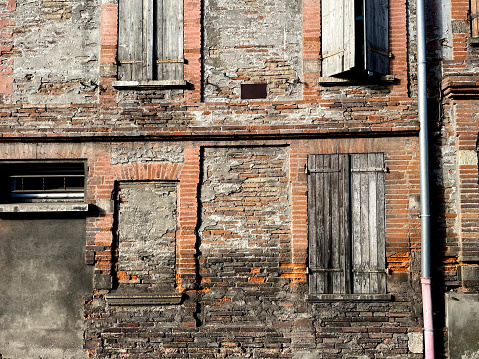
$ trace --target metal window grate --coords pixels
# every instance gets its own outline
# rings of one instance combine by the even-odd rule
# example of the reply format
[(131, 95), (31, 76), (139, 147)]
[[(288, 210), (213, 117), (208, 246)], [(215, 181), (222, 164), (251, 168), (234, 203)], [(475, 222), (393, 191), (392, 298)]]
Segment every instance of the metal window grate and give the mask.
[(80, 162), (70, 163), (61, 162), (53, 163), (31, 163), (25, 162), (8, 165), (8, 179), (10, 183), (10, 198), (30, 199), (55, 198), (59, 199), (66, 198), (76, 198), (80, 199), (84, 197), (84, 187), (85, 176), (84, 163)]

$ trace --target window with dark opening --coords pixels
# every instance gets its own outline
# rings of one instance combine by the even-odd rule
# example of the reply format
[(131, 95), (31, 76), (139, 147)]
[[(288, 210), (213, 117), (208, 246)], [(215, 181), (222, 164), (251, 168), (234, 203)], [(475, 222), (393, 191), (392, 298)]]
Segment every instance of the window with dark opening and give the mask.
[(85, 163), (80, 161), (76, 162), (65, 162), (61, 161), (49, 162), (24, 161), (22, 162), (4, 162), (0, 164), (3, 173), (1, 178), (2, 186), (2, 191), (1, 196), (2, 202), (27, 202), (56, 201), (60, 200), (69, 201), (83, 201), (85, 194)]
[(387, 75), (389, 71), (389, 62), (390, 56), (388, 34), (389, 29), (388, 12), (389, 0), (321, 0), (321, 18), (322, 38), (321, 44), (322, 76), (343, 76), (348, 77), (352, 75)]

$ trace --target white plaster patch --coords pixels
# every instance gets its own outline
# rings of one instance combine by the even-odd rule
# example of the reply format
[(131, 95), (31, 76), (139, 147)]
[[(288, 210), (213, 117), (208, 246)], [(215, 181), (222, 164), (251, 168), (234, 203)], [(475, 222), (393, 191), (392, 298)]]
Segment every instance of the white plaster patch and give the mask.
[(462, 165), (477, 165), (478, 163), (478, 156), (476, 151), (472, 150), (462, 150), (458, 151), (458, 156), (459, 164)]
[(421, 332), (410, 332), (412, 333), (408, 333), (408, 347), (411, 352), (416, 354), (420, 354), (423, 353), (423, 333)]

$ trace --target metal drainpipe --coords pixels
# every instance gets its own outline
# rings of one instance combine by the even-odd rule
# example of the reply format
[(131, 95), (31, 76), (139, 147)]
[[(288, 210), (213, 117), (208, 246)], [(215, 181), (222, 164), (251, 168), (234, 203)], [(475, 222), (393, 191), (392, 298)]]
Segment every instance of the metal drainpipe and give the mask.
[(418, 112), (420, 125), (419, 140), (420, 166), (420, 187), (421, 209), (421, 279), (423, 303), (424, 335), (424, 347), (426, 359), (434, 359), (434, 343), (433, 320), (431, 285), (430, 222), (429, 170), (427, 111), (427, 93), (426, 70), (426, 45), (425, 22), (425, 7), (424, 0), (417, 0), (417, 45), (418, 67)]

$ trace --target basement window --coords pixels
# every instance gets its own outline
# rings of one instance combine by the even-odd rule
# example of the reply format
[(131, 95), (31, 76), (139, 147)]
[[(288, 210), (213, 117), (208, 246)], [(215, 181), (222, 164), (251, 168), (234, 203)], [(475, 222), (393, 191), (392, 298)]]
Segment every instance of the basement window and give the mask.
[(81, 161), (72, 162), (54, 161), (43, 162), (31, 161), (26, 161), (18, 162), (5, 162), (1, 164), (3, 174), (1, 178), (2, 187), (1, 199), (3, 203), (48, 202), (83, 202), (85, 195), (85, 163)]

